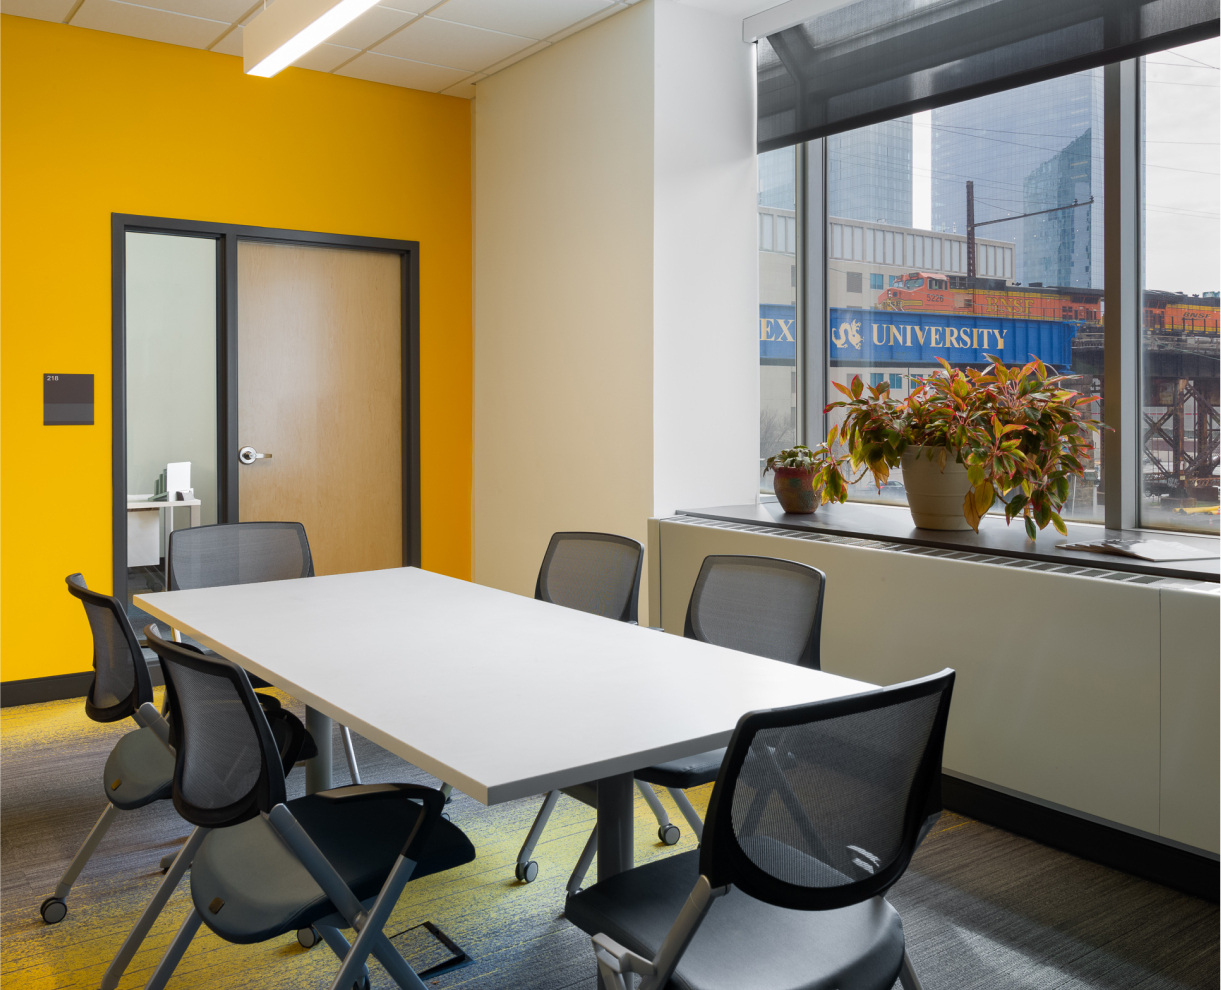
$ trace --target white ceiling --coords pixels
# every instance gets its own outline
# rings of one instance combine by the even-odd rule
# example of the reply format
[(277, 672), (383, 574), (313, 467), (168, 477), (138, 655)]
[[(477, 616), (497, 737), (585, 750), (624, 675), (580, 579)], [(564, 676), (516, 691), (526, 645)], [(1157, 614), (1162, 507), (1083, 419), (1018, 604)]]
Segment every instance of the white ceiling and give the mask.
[[(466, 98), (473, 98), (475, 82), (596, 22), (629, 7), (638, 0), (440, 0), (384, 0), (295, 63), (304, 68)], [(264, 0), (141, 0), (140, 4), (120, 0), (0, 0), (1, 12), (233, 55), (242, 55), (242, 26), (264, 9)], [(697, 6), (758, 6), (758, 0), (697, 0)]]

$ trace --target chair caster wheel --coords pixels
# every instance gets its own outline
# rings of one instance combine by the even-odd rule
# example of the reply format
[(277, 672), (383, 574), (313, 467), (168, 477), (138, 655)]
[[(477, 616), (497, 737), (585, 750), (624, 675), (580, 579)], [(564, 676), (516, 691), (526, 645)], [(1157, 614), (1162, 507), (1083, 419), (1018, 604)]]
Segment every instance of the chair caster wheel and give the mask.
[(672, 823), (667, 824), (659, 827), (657, 832), (659, 840), (664, 844), (668, 846), (675, 845), (679, 840), (681, 835), (681, 831), (677, 826)]
[(40, 907), (40, 914), (45, 924), (57, 924), (65, 918), (68, 910), (65, 902), (61, 899), (52, 896), (43, 901)]
[(355, 981), (352, 986), (352, 990), (371, 990), (371, 984), (368, 977), (364, 977), (362, 980)]
[(525, 883), (531, 883), (537, 878), (538, 872), (538, 865), (536, 861), (530, 861), (525, 864), (518, 863), (515, 868), (515, 874), (517, 879)]
[(447, 821), (452, 821), (450, 815), (446, 812), (442, 812), (441, 818)]
[(297, 930), (296, 937), (299, 944), (306, 949), (312, 948), (320, 942), (320, 935), (316, 929), (312, 926), (307, 926)]

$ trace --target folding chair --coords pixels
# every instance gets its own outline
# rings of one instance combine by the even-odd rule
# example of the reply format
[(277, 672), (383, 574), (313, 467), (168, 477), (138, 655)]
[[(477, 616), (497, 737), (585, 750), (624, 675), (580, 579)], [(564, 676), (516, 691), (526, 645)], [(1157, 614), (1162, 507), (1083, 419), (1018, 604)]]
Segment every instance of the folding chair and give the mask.
[(906, 990), (921, 990), (906, 948), (901, 918), (882, 895), (903, 875), (917, 847), (939, 817), (941, 758), (954, 677), (949, 668), (936, 675), (855, 696), (747, 714), (738, 723), (715, 785), (701, 848), (620, 873), (567, 898), (565, 917), (593, 937), (599, 990), (628, 990), (639, 974), (641, 990), (738, 990), (747, 986), (781, 990), (890, 990), (897, 978)]
[[(169, 725), (152, 703), (154, 695), (146, 660), (121, 603), (117, 599), (89, 590), (81, 573), (72, 574), (65, 579), (70, 593), (82, 603), (92, 631), (94, 676), (85, 700), (85, 711), (90, 720), (105, 723), (131, 718), (139, 728), (120, 737), (104, 765), (102, 789), (108, 803), (50, 897), (41, 902), (40, 913), (44, 922), (53, 925), (63, 920), (68, 911), (66, 902), (72, 886), (120, 811), (131, 811), (170, 797), (173, 767)], [(163, 859), (162, 868), (170, 864)]]
[[(150, 990), (163, 989), (202, 923), (228, 942), (255, 944), (304, 927), (314, 926), (342, 962), (332, 988), (369, 987), (366, 960), (372, 953), (400, 987), (418, 990), (424, 985), (382, 931), (407, 882), (473, 861), (476, 852), (467, 837), (441, 815), (445, 799), (439, 790), (411, 784), (350, 785), (287, 801), (284, 776), (272, 736), (244, 670), (222, 658), (205, 656), (163, 639), (150, 624), (145, 635), (165, 667), (172, 719), (181, 727), (173, 784), (174, 807), (195, 827), (189, 844), (195, 847), (191, 876), (192, 908), (146, 986)], [(358, 932), (352, 945), (339, 931), (348, 927)]]
[[(536, 582), (535, 599), (630, 623), (637, 623), (640, 580), (644, 551), (639, 541), (610, 534), (587, 532), (557, 532), (550, 539)], [(515, 877), (529, 884), (537, 877), (538, 864), (530, 858), (562, 793), (556, 790), (548, 793), (520, 851), (515, 868)], [(668, 845), (676, 844), (680, 836), (679, 829), (670, 823), (664, 807), (650, 787), (637, 784), (657, 819), (659, 839)], [(591, 787), (565, 789), (569, 795), (591, 805), (597, 800)]]
[[(254, 521), (238, 523), (204, 526), (174, 531), (170, 536), (168, 554), (169, 588), (175, 590), (234, 585), (310, 577), (314, 576), (313, 561), (305, 529), (301, 523)], [(350, 730), (345, 725), (338, 725), (352, 782), (359, 784), (361, 779)], [(272, 685), (252, 675), (251, 682), (255, 688), (266, 688)]]
[[(810, 668), (820, 670), (820, 643), (825, 574), (816, 568), (785, 559), (739, 555), (713, 555), (705, 557), (693, 589), (685, 619), (684, 637)], [(683, 790), (715, 781), (726, 751), (722, 748), (646, 768), (635, 773), (637, 786), (656, 802), (652, 786), (665, 787), (698, 839), (702, 837), (703, 824)], [(568, 893), (575, 893), (582, 883), (597, 849), (597, 835), (594, 829), (568, 882)]]

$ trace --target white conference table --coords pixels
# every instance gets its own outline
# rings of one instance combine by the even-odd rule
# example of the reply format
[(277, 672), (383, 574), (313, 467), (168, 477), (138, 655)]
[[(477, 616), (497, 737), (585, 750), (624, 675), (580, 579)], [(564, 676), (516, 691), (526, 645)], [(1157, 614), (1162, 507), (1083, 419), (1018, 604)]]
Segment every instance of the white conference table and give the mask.
[(264, 583), (137, 595), (135, 605), (307, 704), (307, 722), (321, 753), (307, 770), (307, 791), (330, 787), (332, 718), (486, 805), (597, 782), (599, 879), (633, 866), (633, 770), (726, 745), (742, 713), (871, 691), (874, 685), (665, 634), (411, 567)]

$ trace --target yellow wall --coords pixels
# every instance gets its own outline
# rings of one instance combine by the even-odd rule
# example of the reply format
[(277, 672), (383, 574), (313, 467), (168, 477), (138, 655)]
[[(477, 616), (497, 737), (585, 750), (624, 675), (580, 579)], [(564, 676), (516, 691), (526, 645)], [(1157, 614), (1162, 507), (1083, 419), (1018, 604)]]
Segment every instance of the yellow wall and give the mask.
[[(85, 670), (90, 666), (91, 642), (81, 609), (64, 591), (63, 576), (79, 569), (94, 588), (111, 589), (111, 305), (110, 214), (114, 212), (415, 240), (421, 243), (421, 343), (422, 546), (424, 567), (463, 578), (470, 577), (471, 349), (471, 131), (469, 101), (296, 69), (269, 80), (243, 76), (239, 58), (8, 15), (0, 17), (0, 189), (3, 200), (0, 269), (0, 678), (5, 681)], [(94, 373), (96, 413), (93, 427), (42, 426), (41, 377), (43, 372)]]

